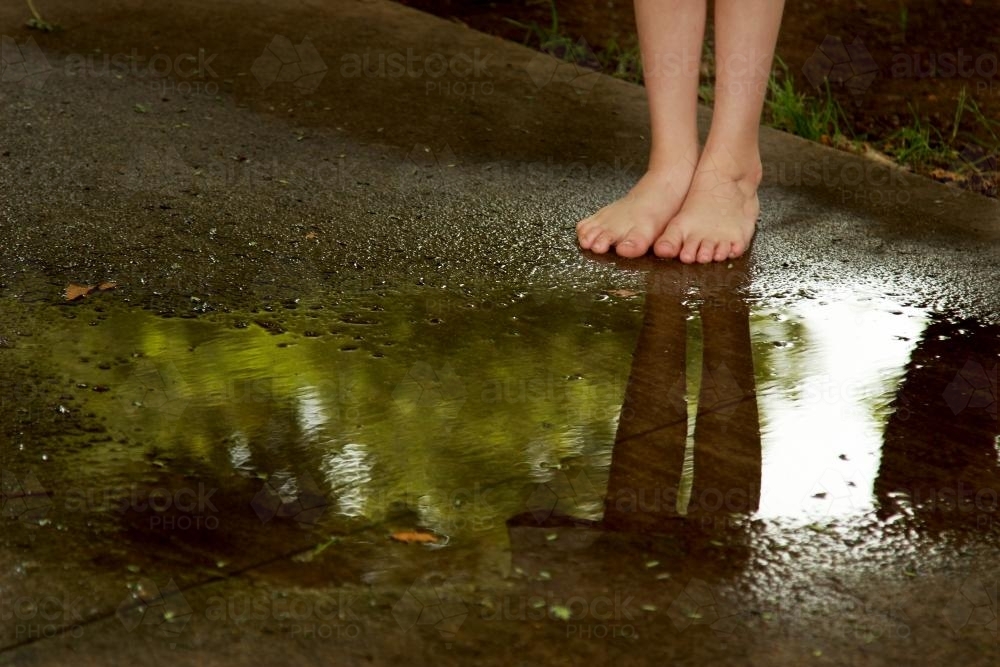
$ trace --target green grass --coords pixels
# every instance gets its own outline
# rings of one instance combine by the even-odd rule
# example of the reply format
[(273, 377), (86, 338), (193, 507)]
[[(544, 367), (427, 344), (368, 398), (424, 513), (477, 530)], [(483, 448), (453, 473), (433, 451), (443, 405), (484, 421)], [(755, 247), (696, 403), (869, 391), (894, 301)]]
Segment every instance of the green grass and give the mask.
[(970, 113), (977, 128), (990, 136), (991, 142), (983, 142), (972, 135), (972, 140), (994, 150), (1000, 149), (1000, 121), (991, 120), (985, 116), (976, 102), (967, 95), (966, 88), (963, 87), (959, 99), (959, 103), (952, 138), (953, 142), (959, 132), (959, 124), (963, 114)]
[(817, 98), (797, 90), (793, 76), (784, 62), (777, 58), (777, 66), (768, 83), (768, 99), (766, 103), (766, 120), (771, 126), (814, 141), (820, 141), (825, 138), (835, 144), (839, 143), (845, 134), (842, 128), (848, 125), (846, 116), (840, 104), (834, 99), (828, 82), (823, 97)]
[(957, 154), (945, 140), (941, 132), (923, 121), (911, 107), (912, 123), (899, 129), (886, 140), (886, 152), (902, 164), (916, 170), (926, 169), (935, 166), (952, 164)]
[[(925, 120), (911, 107), (912, 121), (885, 140), (885, 151), (899, 162), (916, 170), (927, 170), (933, 168), (946, 168), (967, 174), (980, 172), (980, 166), (977, 160), (970, 160), (963, 154), (974, 153), (988, 159), (990, 154), (1000, 154), (1000, 123), (986, 117), (975, 100), (968, 96), (967, 89), (963, 88), (958, 96), (950, 134), (944, 134)], [(962, 132), (963, 122), (967, 117), (973, 131)], [(968, 147), (976, 147), (975, 151), (969, 151)]]
[(549, 25), (543, 26), (536, 23), (526, 24), (507, 18), (506, 21), (528, 31), (523, 43), (536, 47), (561, 59), (569, 62), (597, 67), (602, 64), (583, 40), (575, 40), (563, 33), (560, 26), (558, 13), (554, 0), (550, 0), (551, 21)]
[(25, 23), (30, 28), (46, 32), (54, 32), (59, 30), (62, 28), (57, 24), (48, 23), (41, 15), (35, 6), (33, 0), (25, 0), (32, 15), (32, 17)]
[(612, 38), (598, 55), (603, 70), (618, 78), (638, 84), (643, 84), (643, 75), (641, 57), (638, 42), (634, 39), (630, 40), (624, 44), (620, 44), (616, 39)]
[(507, 18), (506, 21), (525, 30), (524, 44), (546, 52), (563, 60), (602, 71), (615, 77), (639, 84), (643, 82), (641, 58), (638, 42), (634, 37), (622, 43), (613, 38), (596, 51), (582, 39), (574, 39), (563, 32), (554, 1), (549, 0), (551, 20), (548, 25), (541, 25), (536, 23), (526, 24)]

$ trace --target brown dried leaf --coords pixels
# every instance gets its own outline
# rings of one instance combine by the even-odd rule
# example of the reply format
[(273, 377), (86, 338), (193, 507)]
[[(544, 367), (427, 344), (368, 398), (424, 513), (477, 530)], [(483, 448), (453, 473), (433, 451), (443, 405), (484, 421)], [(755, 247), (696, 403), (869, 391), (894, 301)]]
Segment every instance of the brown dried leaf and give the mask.
[(65, 292), (65, 299), (68, 301), (73, 301), (85, 297), (89, 294), (94, 291), (95, 287), (91, 285), (86, 285), (71, 283), (67, 285)]
[(98, 284), (97, 289), (101, 291), (106, 291), (113, 290), (117, 288), (117, 283), (114, 281), (104, 281)]
[(936, 168), (931, 170), (929, 175), (936, 180), (952, 182), (959, 180), (960, 176), (955, 172), (940, 168)]

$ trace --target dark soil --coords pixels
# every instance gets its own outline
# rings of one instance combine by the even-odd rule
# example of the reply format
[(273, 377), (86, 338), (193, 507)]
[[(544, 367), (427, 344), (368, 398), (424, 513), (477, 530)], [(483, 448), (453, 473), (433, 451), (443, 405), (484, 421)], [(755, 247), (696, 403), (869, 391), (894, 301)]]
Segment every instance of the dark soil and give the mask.
[[(1000, 145), (998, 125), (990, 128), (969, 113), (963, 113), (954, 142), (956, 110), (963, 88), (990, 121), (1000, 122), (1000, 8), (994, 0), (828, 0), (823, 2), (805, 1), (787, 3), (782, 32), (777, 51), (803, 93), (824, 94), (823, 74), (831, 73), (818, 51), (848, 53), (857, 74), (869, 54), (878, 69), (874, 79), (859, 76), (848, 82), (832, 85), (832, 93), (845, 111), (848, 127), (843, 128), (850, 138), (868, 141), (892, 153), (893, 135), (903, 126), (913, 127), (916, 119), (931, 129), (931, 141), (951, 144), (959, 154), (945, 161), (918, 166), (918, 170), (940, 180), (956, 180), (951, 171), (980, 173), (962, 178), (968, 188), (996, 197), (997, 161)], [(528, 30), (516, 24), (550, 26), (553, 18), (548, 0), (521, 2), (510, 0), (398, 0), (403, 3), (440, 16), (460, 21), (475, 29), (534, 46)], [(581, 38), (599, 55), (612, 40), (622, 46), (636, 43), (632, 3), (620, 0), (590, 3), (554, 0), (562, 33), (574, 40)]]

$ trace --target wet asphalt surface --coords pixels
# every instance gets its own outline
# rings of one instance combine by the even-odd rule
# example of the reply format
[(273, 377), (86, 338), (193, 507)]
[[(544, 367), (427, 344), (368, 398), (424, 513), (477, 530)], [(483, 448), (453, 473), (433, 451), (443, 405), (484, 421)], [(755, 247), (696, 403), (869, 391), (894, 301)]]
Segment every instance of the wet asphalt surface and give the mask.
[[(0, 538), (0, 664), (147, 662), (179, 664), (423, 663), (596, 661), (602, 663), (996, 664), (999, 449), (997, 393), (1000, 209), (992, 202), (768, 131), (763, 219), (751, 256), (728, 267), (590, 257), (575, 248), (574, 221), (627, 190), (643, 167), (646, 123), (642, 91), (395, 5), (380, 3), (183, 3), (168, 10), (128, 2), (80, 9), (67, 1), (46, 9), (67, 30), (50, 36), (24, 30), (19, 6), (0, 9), (5, 61), (0, 138), (0, 302), (0, 445), (4, 529)], [(67, 305), (66, 284), (115, 281), (117, 288)], [(452, 62), (445, 75), (399, 75), (382, 56), (415, 68)], [(300, 68), (280, 70), (278, 34), (291, 39)], [(433, 545), (399, 543), (390, 534), (417, 529), (433, 536)]]

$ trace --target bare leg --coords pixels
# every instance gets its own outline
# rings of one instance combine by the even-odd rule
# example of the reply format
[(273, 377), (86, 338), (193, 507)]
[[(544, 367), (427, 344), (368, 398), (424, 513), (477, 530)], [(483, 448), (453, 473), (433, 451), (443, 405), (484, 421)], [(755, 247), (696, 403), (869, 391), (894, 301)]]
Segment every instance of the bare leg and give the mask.
[(759, 147), (759, 125), (785, 0), (716, 0), (717, 76), (716, 101), (711, 130), (682, 210), (668, 225), (653, 249), (657, 255), (670, 258), (678, 257), (685, 263), (721, 261), (742, 255), (751, 241), (760, 209), (757, 194), (762, 175)]
[(652, 144), (647, 172), (626, 196), (577, 223), (579, 245), (596, 253), (606, 253), (614, 246), (619, 256), (638, 257), (647, 253), (655, 240), (680, 209), (691, 182), (698, 159), (697, 100), (700, 63), (706, 16), (706, 0), (635, 0), (635, 11), (651, 118)]

